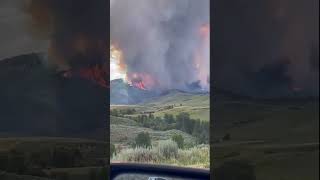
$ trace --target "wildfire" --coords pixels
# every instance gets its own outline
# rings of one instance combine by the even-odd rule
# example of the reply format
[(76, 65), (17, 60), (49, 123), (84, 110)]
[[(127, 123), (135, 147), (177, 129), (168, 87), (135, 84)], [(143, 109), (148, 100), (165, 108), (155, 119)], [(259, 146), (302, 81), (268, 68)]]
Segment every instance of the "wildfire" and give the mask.
[(127, 80), (126, 79), (126, 68), (124, 64), (122, 63), (123, 57), (121, 50), (117, 48), (113, 45), (111, 45), (110, 48), (110, 80), (119, 79)]
[(104, 66), (100, 65), (96, 65), (91, 67), (80, 68), (76, 70), (69, 70), (63, 73), (63, 75), (65, 78), (78, 77), (88, 80), (97, 84), (101, 86), (102, 87), (107, 88), (107, 82), (105, 78), (107, 75), (106, 69)]
[(194, 62), (195, 70), (196, 70), (198, 74), (198, 78), (200, 81), (200, 83), (203, 88), (209, 88), (208, 84), (209, 68), (210, 67), (209, 60), (209, 37), (210, 29), (209, 24), (203, 24), (199, 29), (200, 42), (200, 46), (199, 47), (195, 49), (194, 58)]
[(137, 88), (144, 90), (151, 89), (156, 85), (156, 81), (154, 79), (150, 74), (146, 73), (140, 73), (134, 72), (136, 73), (129, 73), (127, 74), (127, 78), (129, 82), (129, 84)]
[(126, 71), (126, 67), (124, 63), (123, 54), (120, 48), (117, 48), (115, 45), (111, 44), (110, 47), (110, 80), (118, 79), (122, 79), (129, 84), (134, 87), (144, 90), (150, 89), (154, 87), (155, 83), (155, 81), (150, 74), (146, 73), (136, 72), (128, 72)]

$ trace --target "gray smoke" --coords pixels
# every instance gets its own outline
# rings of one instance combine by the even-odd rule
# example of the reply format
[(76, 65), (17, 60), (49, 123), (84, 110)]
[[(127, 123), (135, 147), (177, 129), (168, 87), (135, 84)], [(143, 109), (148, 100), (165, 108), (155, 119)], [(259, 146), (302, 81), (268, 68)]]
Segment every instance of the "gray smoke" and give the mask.
[[(319, 59), (319, 0), (310, 0), (306, 1), (298, 0), (245, 0), (241, 1), (235, 0), (216, 0), (214, 4), (213, 15), (214, 29), (212, 46), (214, 50), (212, 64), (213, 82), (218, 86), (227, 89), (250, 95), (265, 96), (281, 96), (285, 94), (289, 94), (295, 91), (301, 94), (318, 96), (319, 92)], [(287, 59), (288, 63), (282, 63), (283, 59)], [(265, 84), (266, 88), (261, 88), (261, 84)]]
[[(124, 54), (124, 60), (127, 66), (127, 72), (137, 72), (148, 73), (156, 80), (158, 84), (157, 88), (185, 88), (186, 84), (199, 80), (197, 71), (194, 65), (194, 56), (195, 50), (201, 46), (201, 38), (199, 35), (199, 30), (202, 25), (209, 23), (209, 0), (156, 0), (152, 1), (148, 0), (115, 0), (111, 2), (111, 23), (110, 21), (111, 42), (117, 44), (122, 50)], [(206, 69), (202, 69), (209, 75), (209, 50), (207, 50), (207, 56), (201, 60), (201, 64), (206, 64)]]

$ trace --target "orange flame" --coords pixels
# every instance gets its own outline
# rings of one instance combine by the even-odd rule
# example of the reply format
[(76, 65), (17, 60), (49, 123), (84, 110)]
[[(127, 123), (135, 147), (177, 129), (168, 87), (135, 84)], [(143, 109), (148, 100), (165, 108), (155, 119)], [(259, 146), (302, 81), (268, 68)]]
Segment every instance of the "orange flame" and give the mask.
[(145, 90), (154, 88), (157, 83), (156, 82), (154, 78), (149, 74), (147, 73), (135, 72), (133, 73), (129, 73), (128, 72), (127, 77), (129, 84), (130, 84), (135, 87), (141, 89)]
[(117, 79), (121, 79), (126, 80), (126, 66), (124, 62), (123, 64), (123, 54), (121, 50), (114, 45), (112, 43), (110, 46), (110, 80)]
[(203, 24), (199, 29), (199, 35), (201, 39), (200, 45), (199, 47), (195, 49), (194, 56), (194, 62), (195, 70), (197, 71), (198, 75), (198, 79), (200, 80), (201, 86), (208, 88), (208, 84), (209, 68), (210, 67), (209, 62), (209, 42), (210, 28), (209, 24)]

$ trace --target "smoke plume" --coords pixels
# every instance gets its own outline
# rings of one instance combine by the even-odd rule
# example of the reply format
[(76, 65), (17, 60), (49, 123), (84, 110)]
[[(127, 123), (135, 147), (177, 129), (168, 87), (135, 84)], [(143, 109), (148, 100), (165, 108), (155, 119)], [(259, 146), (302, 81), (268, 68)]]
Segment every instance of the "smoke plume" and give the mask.
[(104, 0), (96, 0), (92, 1), (82, 0), (31, 0), (26, 2), (25, 7), (25, 11), (31, 16), (31, 23), (30, 23), (34, 33), (37, 37), (50, 39), (50, 46), (48, 51), (49, 57), (49, 62), (59, 68), (64, 70), (89, 66), (94, 66), (98, 64), (102, 64), (107, 62), (108, 32), (108, 2)]
[(209, 29), (202, 28), (209, 28), (209, 0), (158, 0), (154, 1), (146, 0), (115, 0), (111, 2), (110, 33), (111, 43), (117, 45), (123, 52), (123, 60), (127, 67), (128, 74), (147, 74), (154, 79), (152, 83), (159, 89), (186, 88), (186, 84), (200, 80), (203, 88), (208, 88), (209, 64), (209, 40), (208, 36), (204, 39), (203, 33), (209, 33)]
[[(293, 92), (296, 94), (318, 96), (319, 92), (319, 71), (318, 67), (319, 63), (319, 0), (313, 0), (306, 1), (296, 0), (248, 0), (240, 1), (234, 0), (228, 1), (218, 0), (214, 2), (213, 16), (212, 19), (214, 26), (213, 40), (211, 45), (213, 49), (212, 64), (213, 81), (215, 85), (240, 93), (257, 96), (280, 96), (287, 95)], [(283, 59), (286, 59), (287, 63), (283, 63)]]

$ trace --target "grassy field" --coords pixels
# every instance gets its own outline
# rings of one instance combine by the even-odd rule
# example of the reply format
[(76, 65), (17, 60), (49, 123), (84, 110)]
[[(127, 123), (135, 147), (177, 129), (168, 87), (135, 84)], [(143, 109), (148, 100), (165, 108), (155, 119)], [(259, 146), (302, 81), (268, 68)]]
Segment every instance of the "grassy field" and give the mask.
[(117, 144), (128, 145), (134, 142), (134, 138), (141, 132), (147, 132), (150, 134), (152, 141), (156, 144), (158, 141), (170, 139), (172, 135), (176, 134), (180, 134), (184, 137), (186, 144), (194, 144), (196, 140), (195, 139), (194, 137), (188, 134), (178, 130), (158, 131), (148, 128), (140, 127), (132, 122), (133, 120), (128, 119), (126, 118), (122, 118), (110, 116), (111, 122), (116, 122), (116, 124), (111, 123), (110, 127), (111, 133), (110, 135), (111, 143)]
[[(111, 105), (111, 109), (125, 109), (132, 108), (136, 109), (139, 113), (148, 112), (154, 112), (155, 116), (163, 117), (165, 113), (176, 115), (182, 112), (186, 112), (190, 114), (191, 118), (195, 119), (199, 119), (205, 121), (210, 121), (210, 98), (209, 94), (193, 94), (184, 92), (176, 91), (172, 91), (167, 94), (159, 97), (155, 97), (143, 103), (135, 105)], [(172, 109), (165, 108), (169, 106), (173, 106)], [(131, 116), (136, 116), (140, 114), (137, 113)]]
[[(319, 179), (319, 133), (319, 114), (317, 102), (290, 102), (290, 103), (247, 101), (217, 101), (214, 105), (214, 124), (211, 130), (211, 139), (213, 143), (212, 147), (214, 155), (212, 160), (214, 166), (218, 167), (227, 161), (238, 160), (246, 160), (250, 162), (254, 165), (256, 175), (258, 180), (267, 180), (271, 179), (280, 180), (312, 180)], [(229, 133), (230, 140), (226, 141), (221, 141), (222, 137)]]

